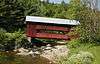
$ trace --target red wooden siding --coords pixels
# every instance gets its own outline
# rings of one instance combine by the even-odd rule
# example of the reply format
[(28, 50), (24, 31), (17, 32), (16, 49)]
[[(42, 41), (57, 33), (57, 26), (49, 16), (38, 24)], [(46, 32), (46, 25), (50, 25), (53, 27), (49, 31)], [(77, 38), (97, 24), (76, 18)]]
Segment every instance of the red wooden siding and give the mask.
[(49, 30), (58, 31), (69, 32), (70, 30), (70, 28), (63, 26), (65, 27), (61, 26), (52, 26), (48, 24), (41, 24), (35, 23), (27, 22), (27, 32), (26, 30), (27, 34), (28, 37), (36, 38), (40, 38), (53, 39), (58, 39), (69, 40), (71, 38), (67, 35), (61, 34), (53, 34), (42, 32), (44, 33), (38, 32), (36, 31), (41, 30)]
[(35, 29), (40, 30), (38, 29), (43, 30), (49, 30), (62, 31), (69, 32), (70, 30), (70, 28), (65, 27), (53, 26), (40, 25), (35, 25), (31, 28)]
[(68, 35), (55, 34), (43, 33), (33, 33), (31, 36), (31, 37), (36, 38), (45, 38), (56, 39), (60, 39), (69, 40), (70, 39)]

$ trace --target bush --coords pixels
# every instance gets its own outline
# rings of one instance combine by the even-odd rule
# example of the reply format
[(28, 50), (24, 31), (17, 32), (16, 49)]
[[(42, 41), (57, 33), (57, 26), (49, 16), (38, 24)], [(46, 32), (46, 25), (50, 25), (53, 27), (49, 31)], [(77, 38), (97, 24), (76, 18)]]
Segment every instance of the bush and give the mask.
[(78, 39), (74, 39), (70, 41), (69, 41), (67, 46), (70, 48), (78, 48), (80, 45), (81, 44), (79, 40)]
[(25, 47), (25, 44), (26, 46), (28, 42), (26, 37), (24, 33), (21, 31), (20, 30), (16, 32), (12, 33), (8, 33), (3, 30), (0, 30), (0, 50), (3, 51), (7, 51), (12, 50), (19, 47), (23, 47), (21, 46)]
[(94, 64), (94, 57), (91, 53), (87, 52), (84, 52), (82, 51), (77, 54), (74, 54), (67, 58), (62, 58), (59, 62), (58, 64)]
[(81, 52), (83, 51), (79, 52), (78, 54), (75, 54), (68, 58), (67, 64), (93, 64), (94, 58), (92, 54), (88, 52)]

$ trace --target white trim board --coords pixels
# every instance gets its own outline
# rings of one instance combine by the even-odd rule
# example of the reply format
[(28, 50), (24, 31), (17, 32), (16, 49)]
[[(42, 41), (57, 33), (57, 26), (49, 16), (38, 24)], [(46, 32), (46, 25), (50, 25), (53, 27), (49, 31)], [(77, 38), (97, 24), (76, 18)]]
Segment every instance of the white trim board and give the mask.
[(57, 24), (70, 25), (79, 25), (81, 23), (79, 21), (66, 19), (53, 18), (42, 17), (32, 16), (26, 16), (26, 21), (34, 22), (47, 23), (53, 24)]

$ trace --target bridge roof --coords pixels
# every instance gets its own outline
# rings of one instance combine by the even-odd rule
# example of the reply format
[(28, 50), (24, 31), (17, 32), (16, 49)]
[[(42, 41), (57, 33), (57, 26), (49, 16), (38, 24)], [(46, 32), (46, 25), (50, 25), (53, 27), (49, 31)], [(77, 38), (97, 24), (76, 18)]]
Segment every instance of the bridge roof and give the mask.
[(33, 22), (45, 23), (56, 24), (69, 25), (79, 25), (81, 23), (79, 21), (66, 19), (53, 18), (42, 17), (32, 16), (26, 16), (26, 21)]

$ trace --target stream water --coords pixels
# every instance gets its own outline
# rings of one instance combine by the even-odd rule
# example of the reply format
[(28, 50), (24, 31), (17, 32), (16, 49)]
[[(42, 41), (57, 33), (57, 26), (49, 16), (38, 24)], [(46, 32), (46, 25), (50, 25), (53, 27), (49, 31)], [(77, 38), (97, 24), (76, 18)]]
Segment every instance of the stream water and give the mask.
[(15, 53), (11, 53), (7, 52), (8, 53), (3, 52), (2, 54), (0, 51), (0, 64), (55, 64), (46, 58), (42, 57), (38, 55), (34, 57), (32, 55), (24, 56), (16, 56)]
[(24, 63), (22, 64), (55, 64), (46, 58), (39, 56), (34, 57), (30, 56), (25, 56), (27, 57), (22, 57), (24, 58), (23, 61)]

